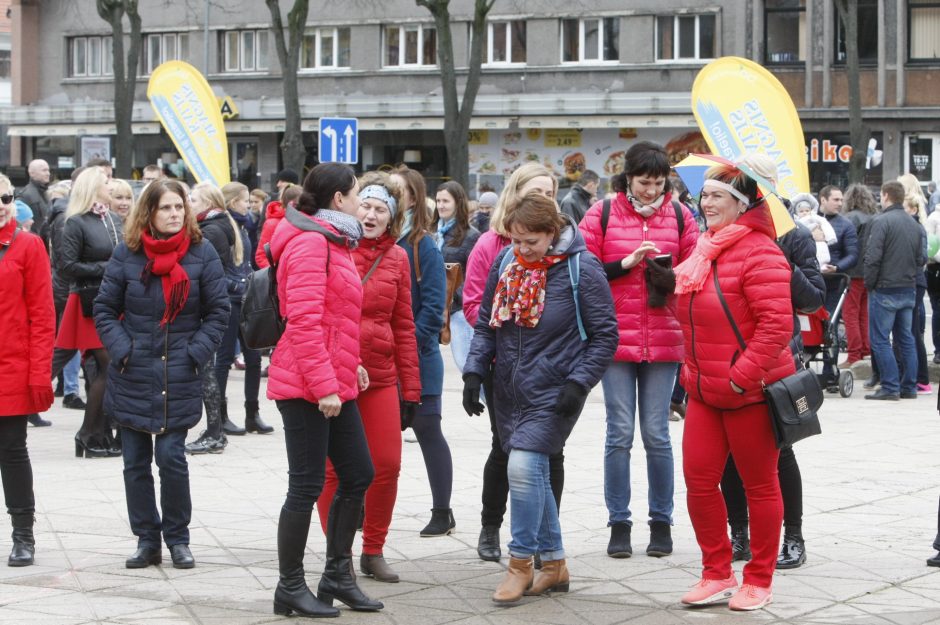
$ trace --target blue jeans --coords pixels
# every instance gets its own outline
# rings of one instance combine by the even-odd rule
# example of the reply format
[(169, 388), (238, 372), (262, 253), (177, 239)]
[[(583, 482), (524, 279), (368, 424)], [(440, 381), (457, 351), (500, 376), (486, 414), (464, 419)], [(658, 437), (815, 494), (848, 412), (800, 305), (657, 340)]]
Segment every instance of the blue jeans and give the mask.
[(471, 340), (473, 336), (473, 329), (466, 320), (463, 312), (459, 311), (452, 314), (450, 318), (451, 341), (450, 345), (454, 361), (462, 374), (469, 351)]
[(511, 556), (518, 558), (527, 558), (538, 553), (543, 561), (561, 560), (565, 558), (561, 534), (558, 511), (550, 483), (549, 468), (549, 455), (542, 453), (517, 449), (512, 449), (509, 454), (507, 471), (510, 493), (511, 519), (511, 539), (508, 546)]
[[(911, 329), (915, 299), (915, 288), (901, 293), (886, 293), (876, 289), (869, 293), (869, 312), (870, 338), (873, 357), (877, 363), (883, 391), (896, 394), (900, 392), (916, 392), (917, 356)], [(900, 356), (901, 366), (900, 373), (891, 345), (892, 335)]]
[(607, 370), (602, 379), (607, 417), (607, 429), (604, 466), (605, 474), (604, 489), (610, 524), (621, 522), (631, 523), (630, 501), (631, 495), (630, 462), (638, 407), (640, 428), (647, 460), (649, 516), (651, 520), (672, 523), (674, 484), (674, 461), (668, 425), (669, 406), (678, 363), (670, 362), (614, 362)]
[(81, 365), (81, 354), (77, 352), (63, 368), (61, 373), (63, 380), (63, 390), (65, 395), (79, 395), (79, 373)]
[[(161, 532), (166, 545), (189, 544), (189, 525), (192, 511), (188, 467), (184, 451), (186, 430), (174, 430), (157, 436), (127, 428), (122, 428), (122, 451), (124, 466), (123, 471), (129, 522), (140, 547), (159, 548)], [(154, 458), (159, 469), (160, 483), (160, 508), (162, 512), (162, 521), (156, 505), (154, 483), (151, 465)]]

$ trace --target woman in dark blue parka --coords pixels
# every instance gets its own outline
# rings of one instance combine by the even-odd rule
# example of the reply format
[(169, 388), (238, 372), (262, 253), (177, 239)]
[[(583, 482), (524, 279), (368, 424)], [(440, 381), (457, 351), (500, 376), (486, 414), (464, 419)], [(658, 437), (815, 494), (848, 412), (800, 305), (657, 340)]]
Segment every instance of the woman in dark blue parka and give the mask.
[[(499, 604), (518, 601), (522, 595), (568, 590), (569, 582), (555, 501), (549, 480), (549, 456), (559, 453), (579, 416), (590, 389), (596, 385), (614, 357), (619, 335), (611, 292), (601, 263), (588, 252), (576, 225), (558, 213), (554, 200), (536, 192), (529, 192), (508, 215), (504, 225), (511, 235), (512, 247), (501, 253), (490, 272), (464, 373), (464, 406), (469, 415), (482, 413), (479, 394), (484, 375), (493, 362), (494, 403), (500, 440), (509, 457), (507, 468), (511, 505), (510, 567), (492, 599)], [(543, 567), (533, 582), (533, 555), (540, 553)]]
[[(125, 241), (115, 251), (108, 264), (93, 308), (97, 331), (111, 358), (104, 406), (122, 428), (125, 489), (130, 525), (138, 540), (138, 549), (126, 562), (127, 568), (141, 568), (161, 562), (161, 532), (176, 568), (193, 568), (194, 561), (188, 545), (191, 510), (188, 469), (184, 451), (186, 431), (200, 422), (203, 392), (200, 374), (219, 345), (229, 318), (229, 305), (223, 268), (213, 247), (203, 241), (183, 186), (175, 180), (160, 180), (147, 185), (125, 227)], [(151, 463), (155, 456), (160, 475), (162, 521), (156, 505)]]

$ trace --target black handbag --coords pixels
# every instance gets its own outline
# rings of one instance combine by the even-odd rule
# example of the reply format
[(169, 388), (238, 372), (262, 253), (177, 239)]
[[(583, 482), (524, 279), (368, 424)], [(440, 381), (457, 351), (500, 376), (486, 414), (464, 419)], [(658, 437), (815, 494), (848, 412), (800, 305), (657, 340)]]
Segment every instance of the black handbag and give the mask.
[[(816, 373), (805, 367), (800, 357), (800, 369), (795, 373), (769, 385), (762, 384), (764, 396), (768, 404), (777, 448), (781, 449), (807, 437), (822, 433), (818, 416), (818, 412), (825, 398)], [(717, 272), (717, 264), (713, 263), (713, 275), (714, 283), (719, 300), (734, 332), (742, 352), (746, 349), (746, 344), (726, 302), (720, 287)]]
[(77, 292), (80, 302), (83, 316), (91, 318), (93, 315), (93, 304), (100, 288), (100, 282), (95, 284), (83, 284), (79, 286)]

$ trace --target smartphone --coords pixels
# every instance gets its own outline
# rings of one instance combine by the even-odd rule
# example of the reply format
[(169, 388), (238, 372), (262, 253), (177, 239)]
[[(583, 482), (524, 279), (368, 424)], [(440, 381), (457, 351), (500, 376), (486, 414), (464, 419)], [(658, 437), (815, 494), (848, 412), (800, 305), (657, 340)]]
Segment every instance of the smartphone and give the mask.
[(654, 257), (653, 261), (661, 266), (668, 268), (672, 267), (672, 253), (667, 253), (665, 254), (661, 254)]

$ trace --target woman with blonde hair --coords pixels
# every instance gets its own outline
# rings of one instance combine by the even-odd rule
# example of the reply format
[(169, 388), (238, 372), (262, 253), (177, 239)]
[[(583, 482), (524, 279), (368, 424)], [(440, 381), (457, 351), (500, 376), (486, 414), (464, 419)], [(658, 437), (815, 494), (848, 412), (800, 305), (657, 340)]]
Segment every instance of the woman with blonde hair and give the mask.
[(123, 220), (109, 209), (111, 198), (106, 172), (100, 167), (91, 167), (80, 173), (71, 189), (59, 256), (62, 275), (69, 280), (69, 294), (56, 339), (52, 373), (55, 377), (78, 350), (95, 360), (97, 374), (87, 388), (87, 399), (83, 423), (75, 438), (75, 450), (78, 457), (104, 457), (121, 455), (119, 445), (115, 440), (102, 407), (106, 383), (105, 373), (111, 362), (109, 354), (100, 341), (92, 316), (92, 305), (109, 259), (123, 237)]
[[(498, 255), (512, 242), (504, 221), (520, 199), (533, 190), (554, 200), (557, 192), (557, 181), (551, 172), (541, 164), (530, 162), (521, 166), (509, 177), (490, 216), (490, 229), (480, 236), (468, 258), (463, 293), (463, 310), (467, 323), (472, 327), (476, 326), (489, 272)], [(478, 542), (478, 556), (485, 561), (499, 561), (501, 554), (499, 532), (504, 517), (509, 490), (507, 474), (508, 455), (500, 442), (493, 405), (493, 377), (491, 369), (482, 379), (491, 431), (491, 449), (484, 468), (483, 479), (481, 530)], [(552, 489), (558, 508), (564, 481), (563, 451), (550, 455), (550, 472)]]
[[(918, 368), (916, 376), (918, 394), (930, 394), (932, 390), (929, 377), (928, 361), (924, 337), (926, 329), (926, 310), (924, 298), (928, 285), (927, 275), (923, 268), (916, 273), (915, 305), (912, 317), (912, 324), (911, 328), (917, 354)], [(899, 176), (897, 180), (903, 185), (905, 193), (903, 204), (905, 211), (914, 218), (925, 232), (924, 240), (926, 241), (926, 228), (928, 221), (926, 210), (927, 201), (919, 182), (915, 175), (909, 173)]]
[(127, 219), (134, 202), (134, 195), (131, 187), (127, 181), (120, 179), (112, 178), (109, 183), (112, 210), (123, 219)]

